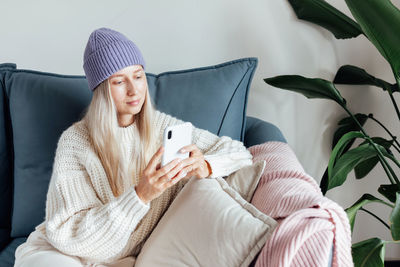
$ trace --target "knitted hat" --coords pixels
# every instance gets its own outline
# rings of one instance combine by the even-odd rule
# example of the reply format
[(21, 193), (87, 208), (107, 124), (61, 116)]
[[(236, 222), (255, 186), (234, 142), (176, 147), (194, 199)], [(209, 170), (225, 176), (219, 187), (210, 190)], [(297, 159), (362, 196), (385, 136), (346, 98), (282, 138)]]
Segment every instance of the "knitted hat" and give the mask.
[(99, 28), (92, 32), (90, 36), (84, 52), (84, 59), (83, 66), (89, 86), (89, 89), (93, 91), (98, 85), (116, 72), (126, 67), (137, 64), (142, 65), (143, 69), (145, 68), (145, 63), (141, 52), (135, 44), (122, 34), (114, 30), (107, 28)]

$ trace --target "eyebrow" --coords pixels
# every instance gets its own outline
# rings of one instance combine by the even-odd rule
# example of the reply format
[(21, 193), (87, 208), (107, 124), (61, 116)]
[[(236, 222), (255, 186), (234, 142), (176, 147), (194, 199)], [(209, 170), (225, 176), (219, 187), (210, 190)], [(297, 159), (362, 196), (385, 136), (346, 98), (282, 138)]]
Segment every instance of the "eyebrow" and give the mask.
[[(124, 76), (124, 74), (115, 74), (110, 77), (112, 78), (122, 76)], [(144, 70), (140, 69), (137, 69), (137, 70), (133, 72), (136, 73)]]

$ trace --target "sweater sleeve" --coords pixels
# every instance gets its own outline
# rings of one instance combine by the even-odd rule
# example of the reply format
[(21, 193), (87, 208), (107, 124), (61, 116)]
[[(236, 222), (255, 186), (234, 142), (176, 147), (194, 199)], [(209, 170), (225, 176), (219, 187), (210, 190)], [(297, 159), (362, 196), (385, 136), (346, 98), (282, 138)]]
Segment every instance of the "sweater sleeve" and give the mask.
[[(93, 167), (99, 164), (91, 164), (85, 155), (86, 140), (77, 134), (68, 134), (64, 132), (58, 142), (52, 175), (47, 195), (46, 208), (46, 235), (48, 240), (54, 247), (63, 252), (70, 255), (78, 256), (88, 261), (101, 262), (110, 262), (116, 259), (127, 244), (130, 236), (140, 221), (149, 210), (149, 205), (144, 204), (137, 196), (133, 186), (118, 197), (112, 197), (108, 203), (103, 203), (98, 197), (92, 183), (102, 183), (106, 177), (100, 177), (105, 174), (104, 169)], [(93, 169), (88, 173), (86, 165), (90, 165)]]
[[(253, 164), (252, 155), (246, 148), (242, 142), (233, 139), (227, 136), (220, 137), (206, 130), (195, 127), (192, 124), (193, 130), (193, 142), (202, 152), (206, 161), (210, 164), (212, 171), (210, 178), (214, 178), (224, 176), (226, 176), (243, 167)], [(167, 126), (184, 123), (183, 121), (164, 113), (157, 111), (157, 121), (161, 136), (164, 130)]]

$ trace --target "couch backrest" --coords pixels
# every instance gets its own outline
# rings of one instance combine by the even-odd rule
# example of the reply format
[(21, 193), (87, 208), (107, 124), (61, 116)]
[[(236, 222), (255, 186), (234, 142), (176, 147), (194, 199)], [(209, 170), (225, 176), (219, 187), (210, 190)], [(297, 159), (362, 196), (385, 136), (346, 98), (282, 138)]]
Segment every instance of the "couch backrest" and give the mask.
[[(80, 120), (92, 97), (92, 93), (88, 88), (87, 82), (84, 76), (63, 75), (27, 70), (18, 70), (11, 64), (1, 64), (1, 88), (0, 107), (5, 110), (3, 118), (0, 115), (0, 144), (6, 144), (1, 146), (0, 155), (1, 162), (0, 169), (0, 188), (4, 193), (1, 205), (5, 205), (0, 218), (0, 228), (11, 232), (11, 237), (27, 236), (40, 223), (44, 220), (46, 196), (58, 139), (62, 132), (74, 122)], [(257, 64), (257, 58), (245, 58), (213, 66), (158, 74), (147, 73), (150, 94), (156, 108), (186, 121), (192, 122), (194, 126), (208, 130), (220, 136), (226, 135), (238, 140), (243, 140), (248, 90)]]
[(4, 75), (3, 70), (12, 69), (16, 66), (12, 64), (0, 64), (0, 251), (7, 243), (10, 230), (12, 202), (12, 184), (13, 180), (11, 179), (12, 175), (12, 150), (11, 123), (9, 118), (7, 98), (4, 89)]

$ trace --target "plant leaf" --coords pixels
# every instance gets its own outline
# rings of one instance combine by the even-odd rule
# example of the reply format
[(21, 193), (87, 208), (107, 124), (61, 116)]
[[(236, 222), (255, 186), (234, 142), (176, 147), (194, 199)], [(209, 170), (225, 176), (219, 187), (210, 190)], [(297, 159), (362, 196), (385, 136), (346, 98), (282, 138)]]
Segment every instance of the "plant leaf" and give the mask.
[(320, 188), (323, 195), (325, 195), (328, 190), (328, 185), (329, 181), (328, 174), (328, 166), (325, 170), (325, 171), (321, 179), (320, 184)]
[(390, 201), (393, 203), (397, 202), (396, 201), (396, 192), (400, 192), (400, 186), (396, 184), (383, 184), (378, 188), (378, 192), (384, 196)]
[[(389, 153), (391, 153), (387, 150), (393, 145), (394, 140), (388, 140), (384, 138), (380, 137), (372, 137), (371, 140), (375, 143), (387, 149), (385, 150)], [(366, 139), (362, 144), (368, 143), (368, 142)]]
[[(333, 138), (332, 146), (332, 150), (336, 145), (340, 138), (345, 134), (351, 131), (360, 131), (359, 127), (356, 123), (351, 116), (349, 116), (342, 119), (338, 122), (339, 127), (335, 132)], [(368, 115), (358, 113), (354, 115), (356, 119), (357, 119), (361, 126), (365, 126), (364, 125), (368, 118)], [(354, 143), (354, 140), (352, 140), (343, 151), (344, 152), (348, 151), (353, 143)]]
[(267, 84), (283, 89), (300, 93), (309, 98), (319, 98), (333, 100), (342, 106), (345, 106), (346, 101), (340, 94), (332, 82), (323, 79), (315, 78), (307, 78), (302, 76), (296, 75), (284, 75), (263, 79)]
[[(371, 158), (359, 163), (354, 169), (356, 179), (361, 179), (365, 177), (376, 165), (379, 161), (379, 156), (374, 156), (376, 157)], [(388, 153), (391, 153), (389, 149), (393, 144), (393, 140), (391, 141), (385, 139), (380, 137), (374, 137), (372, 138), (371, 138), (373, 142), (380, 145), (385, 148)], [(359, 145), (362, 145), (368, 143), (368, 141), (366, 140)]]
[(377, 156), (371, 158), (359, 163), (354, 169), (355, 173), (355, 178), (357, 179), (361, 179), (365, 177), (377, 164), (379, 161), (379, 157)]
[[(332, 151), (340, 139), (341, 138), (347, 133), (353, 131), (359, 131), (360, 129), (351, 116), (344, 118), (339, 121), (338, 124), (340, 127), (335, 131), (332, 144)], [(321, 192), (322, 192), (324, 196), (328, 190), (328, 181), (329, 183), (328, 174), (328, 165), (322, 177), (320, 182), (320, 186)], [(354, 115), (361, 125), (363, 126), (368, 118), (368, 115), (358, 113)], [(346, 144), (341, 152), (341, 154), (348, 151), (353, 144), (355, 140), (355, 139), (356, 138), (352, 139)], [(333, 163), (333, 165), (335, 164), (336, 160), (336, 158)]]
[(289, 0), (289, 4), (290, 3), (298, 18), (304, 20), (314, 23), (328, 30), (333, 33), (336, 38), (341, 39), (348, 38), (352, 38), (357, 36), (362, 33), (360, 26), (353, 20), (329, 4), (325, 1), (317, 0)]
[[(342, 137), (334, 148), (330, 156), (329, 162), (328, 165), (328, 183), (327, 190), (331, 189), (342, 184), (345, 181), (347, 174), (346, 175), (342, 181), (340, 180), (332, 180), (335, 178), (339, 178), (334, 176), (334, 169), (335, 169), (338, 162), (338, 159), (342, 154), (347, 144), (356, 138), (364, 138), (364, 135), (360, 132), (353, 131), (348, 133), (342, 136)], [(347, 151), (346, 154), (348, 153)]]
[(351, 231), (353, 232), (354, 224), (356, 215), (359, 209), (363, 207), (366, 204), (373, 202), (378, 202), (386, 204), (385, 203), (385, 202), (377, 198), (372, 195), (368, 194), (364, 194), (360, 199), (356, 201), (353, 205), (345, 210), (349, 219), (349, 222), (351, 227)]
[(384, 266), (384, 262), (385, 250), (386, 241), (382, 240), (378, 238), (370, 238), (372, 239), (365, 240), (352, 245), (352, 254), (355, 267), (374, 266)]
[(390, 224), (391, 232), (393, 240), (400, 240), (400, 192), (396, 192), (396, 199), (395, 208), (392, 210), (390, 218)]
[(367, 176), (370, 171), (377, 165), (379, 161), (379, 157), (377, 156), (371, 158), (359, 163), (354, 169), (355, 173), (355, 178), (357, 179), (361, 179)]
[(375, 46), (382, 55), (390, 64), (399, 87), (400, 85), (400, 26), (400, 10), (393, 5), (390, 0), (346, 0), (347, 5), (355, 19), (361, 27), (364, 33)]
[[(342, 155), (337, 161), (331, 173), (328, 172), (329, 176), (329, 182), (328, 189), (330, 189), (343, 184), (346, 179), (349, 172), (356, 166), (361, 162), (373, 157), (377, 155), (378, 153), (371, 144), (365, 144), (350, 150)], [(378, 144), (378, 149), (381, 149)]]
[(363, 85), (371, 85), (379, 87), (385, 90), (391, 87), (392, 92), (399, 91), (395, 84), (391, 84), (381, 79), (375, 77), (367, 73), (365, 70), (353, 65), (345, 65), (340, 67), (334, 79), (333, 84), (340, 84)]

